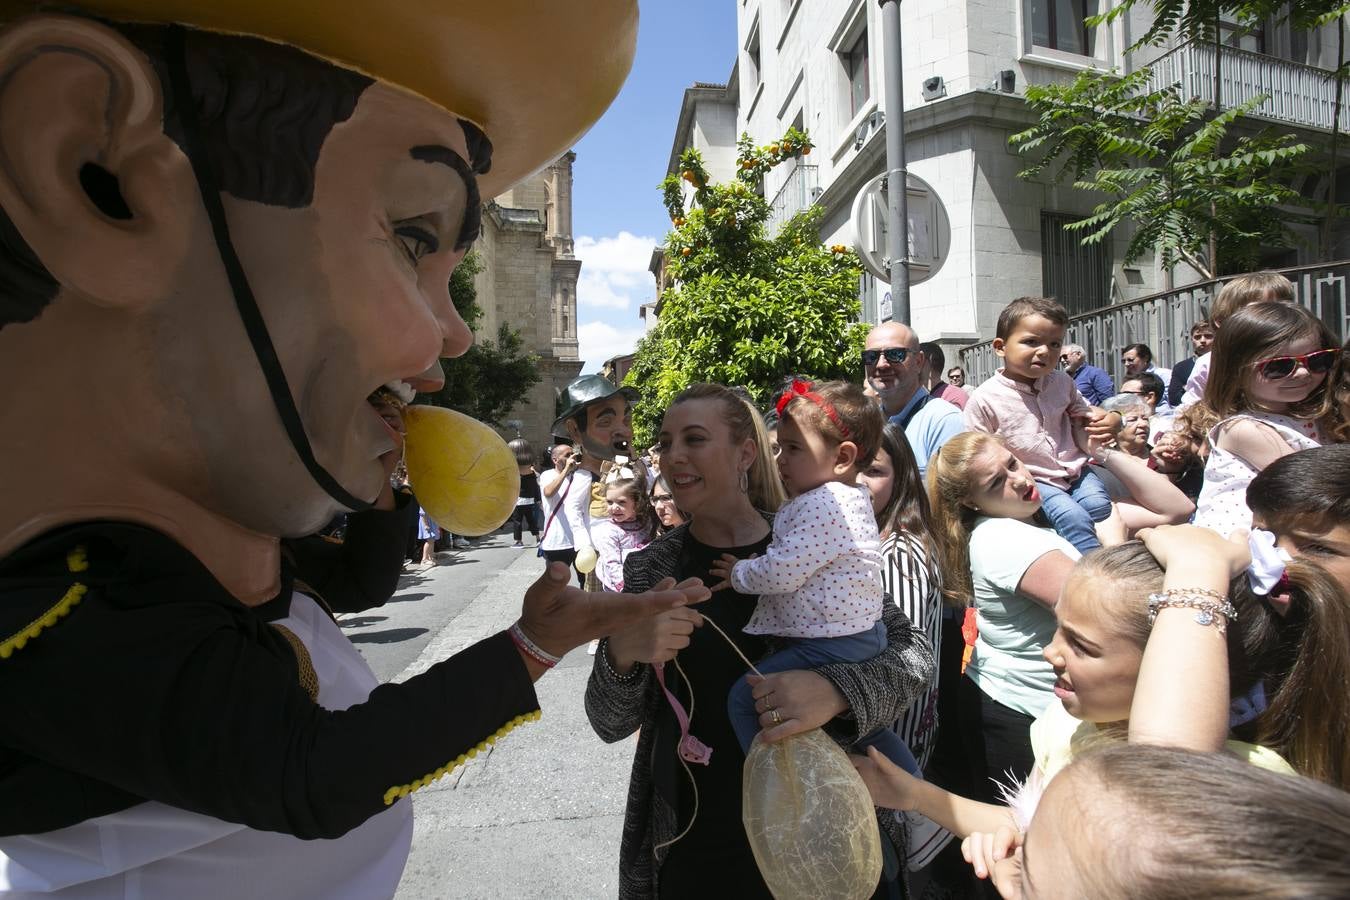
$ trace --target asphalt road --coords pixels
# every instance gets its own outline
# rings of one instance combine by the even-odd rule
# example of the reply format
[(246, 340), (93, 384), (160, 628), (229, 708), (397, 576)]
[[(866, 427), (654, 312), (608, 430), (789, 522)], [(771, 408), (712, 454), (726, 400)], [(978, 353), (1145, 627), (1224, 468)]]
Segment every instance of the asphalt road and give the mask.
[[(414, 794), (415, 828), (412, 852), (396, 897), (400, 900), (441, 898), (603, 898), (617, 895), (617, 858), (627, 784), (636, 737), (607, 746), (596, 737), (585, 719), (581, 701), (592, 660), (580, 647), (537, 684), (543, 719), (520, 727), (465, 766)], [(441, 554), (442, 566), (405, 574), (393, 599), (379, 610), (343, 618), (341, 625), (382, 680), (402, 681), (468, 645), (509, 625), (518, 615), (522, 596), (544, 566), (531, 549), (511, 549), (509, 536), (496, 535), (470, 550)]]

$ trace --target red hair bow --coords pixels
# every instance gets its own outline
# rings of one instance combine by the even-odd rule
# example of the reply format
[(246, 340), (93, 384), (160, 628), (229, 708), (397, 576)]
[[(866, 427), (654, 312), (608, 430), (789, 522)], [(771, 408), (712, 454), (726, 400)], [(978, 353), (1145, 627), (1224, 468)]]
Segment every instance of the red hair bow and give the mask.
[(779, 397), (776, 402), (775, 411), (781, 419), (787, 406), (795, 399), (799, 397), (812, 402), (822, 410), (840, 430), (844, 439), (849, 439), (850, 432), (831, 403), (812, 390), (813, 383), (794, 378), (791, 384)]

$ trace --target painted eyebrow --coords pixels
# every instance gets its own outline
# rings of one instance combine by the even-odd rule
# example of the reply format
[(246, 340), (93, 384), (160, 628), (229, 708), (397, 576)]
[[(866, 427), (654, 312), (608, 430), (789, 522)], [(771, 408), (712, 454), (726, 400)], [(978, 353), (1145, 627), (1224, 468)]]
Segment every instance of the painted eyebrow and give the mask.
[(478, 236), (481, 228), (481, 198), (476, 175), (472, 167), (454, 149), (441, 145), (420, 145), (409, 149), (410, 156), (415, 160), (448, 166), (459, 175), (466, 187), (466, 209), (455, 249), (460, 250), (469, 247)]

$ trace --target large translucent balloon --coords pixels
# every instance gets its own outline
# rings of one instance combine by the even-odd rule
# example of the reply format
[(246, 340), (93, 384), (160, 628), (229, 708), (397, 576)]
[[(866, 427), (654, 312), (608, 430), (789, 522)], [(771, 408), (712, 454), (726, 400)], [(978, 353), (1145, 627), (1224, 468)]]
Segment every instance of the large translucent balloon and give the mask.
[(756, 862), (776, 900), (816, 900), (823, 897), (851, 900), (871, 897), (877, 886), (882, 868), (882, 853), (876, 815), (867, 788), (841, 748), (818, 728), (770, 745), (756, 739), (747, 755), (743, 775), (743, 821)]
[(583, 547), (577, 554), (575, 561), (575, 565), (578, 571), (583, 574), (588, 574), (595, 569), (598, 562), (598, 555), (596, 550), (592, 547)]
[(453, 534), (471, 536), (487, 534), (498, 528), (512, 514), (518, 497), (520, 480), (515, 455), (498, 434), (490, 428), (458, 412), (440, 407), (410, 406), (404, 411), (406, 464), (409, 479), (419, 504), (440, 525)]

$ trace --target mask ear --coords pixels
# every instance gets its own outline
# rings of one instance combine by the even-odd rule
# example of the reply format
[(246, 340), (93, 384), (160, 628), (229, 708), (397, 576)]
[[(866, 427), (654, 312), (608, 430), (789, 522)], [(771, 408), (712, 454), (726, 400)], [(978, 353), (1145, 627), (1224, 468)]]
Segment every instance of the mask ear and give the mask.
[(32, 251), (68, 295), (104, 306), (138, 308), (167, 295), (179, 274), (192, 232), (190, 220), (200, 204), (187, 159), (162, 131), (162, 87), (147, 58), (119, 33), (90, 19), (40, 14), (6, 26), (0, 34), (0, 204)]

